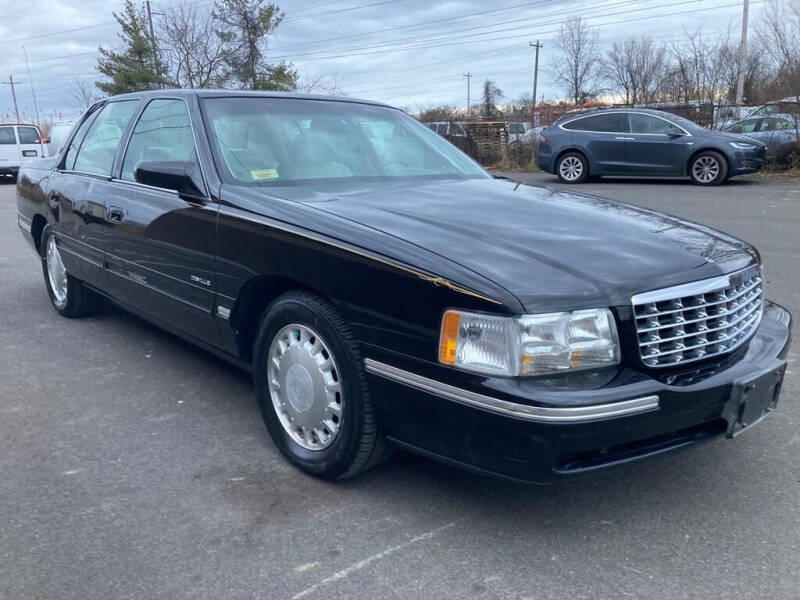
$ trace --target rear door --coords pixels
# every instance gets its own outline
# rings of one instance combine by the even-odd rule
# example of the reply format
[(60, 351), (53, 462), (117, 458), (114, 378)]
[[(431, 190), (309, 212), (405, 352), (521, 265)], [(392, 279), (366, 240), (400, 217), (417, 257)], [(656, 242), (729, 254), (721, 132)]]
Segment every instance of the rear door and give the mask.
[(20, 164), (20, 153), (17, 142), (16, 134), (14, 126), (0, 126), (0, 174), (11, 167), (18, 168)]
[(625, 143), (631, 139), (628, 133), (628, 122), (624, 112), (603, 112), (603, 113), (580, 117), (562, 124), (562, 128), (573, 133), (572, 140), (585, 151), (590, 164), (590, 171), (592, 175), (620, 175), (628, 173), (625, 157)]
[[(630, 133), (626, 148), (626, 160), (631, 175), (660, 176), (670, 177), (682, 175), (693, 146), (690, 133), (663, 118), (651, 114), (633, 112), (628, 114)], [(670, 135), (674, 132), (681, 132), (680, 136)]]
[[(121, 301), (131, 304), (155, 320), (211, 344), (219, 344), (219, 331), (212, 314), (216, 285), (215, 263), (217, 203), (210, 200), (199, 161), (187, 102), (181, 98), (159, 98), (149, 101), (141, 113), (132, 131), (116, 177), (106, 191), (106, 206), (109, 217), (106, 222), (106, 260), (111, 295)], [(146, 162), (152, 165), (158, 163), (183, 164), (197, 187), (204, 192), (205, 198), (186, 197), (173, 190), (145, 185), (136, 181), (136, 167)]]
[(17, 134), (19, 142), (22, 163), (28, 160), (45, 157), (47, 156), (45, 145), (42, 142), (41, 135), (37, 127), (31, 126), (23, 126), (21, 125), (17, 127)]
[(100, 106), (88, 114), (72, 138), (66, 151), (61, 158), (57, 170), (51, 177), (47, 195), (55, 220), (55, 229), (63, 260), (68, 271), (77, 277), (101, 289), (105, 289), (106, 281), (103, 265), (105, 225), (107, 216), (106, 201), (109, 191), (112, 169), (122, 136), (139, 104), (139, 100), (112, 101)]

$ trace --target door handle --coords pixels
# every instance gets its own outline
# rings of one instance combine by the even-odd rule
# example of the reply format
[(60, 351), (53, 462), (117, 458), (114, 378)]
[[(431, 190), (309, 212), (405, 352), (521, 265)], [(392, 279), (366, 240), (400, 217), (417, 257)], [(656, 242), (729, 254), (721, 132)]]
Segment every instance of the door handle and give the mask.
[(636, 139), (633, 137), (615, 137), (616, 140), (625, 140), (632, 141)]
[(122, 208), (114, 206), (108, 206), (107, 211), (107, 221), (113, 223), (121, 223), (123, 219), (124, 214)]

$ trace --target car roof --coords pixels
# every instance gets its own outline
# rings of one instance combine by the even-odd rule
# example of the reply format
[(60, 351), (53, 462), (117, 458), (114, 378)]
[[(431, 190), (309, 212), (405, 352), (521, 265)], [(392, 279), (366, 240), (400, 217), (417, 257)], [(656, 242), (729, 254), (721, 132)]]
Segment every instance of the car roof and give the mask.
[(0, 123), (0, 127), (15, 126), (20, 126), (33, 127), (38, 129), (38, 126), (34, 124), (30, 123)]
[(291, 92), (239, 90), (211, 89), (159, 89), (118, 95), (105, 98), (104, 101), (124, 99), (135, 99), (166, 96), (187, 97), (195, 96), (200, 98), (241, 97), (300, 99), (356, 103), (395, 108), (390, 105), (375, 101), (340, 96), (320, 95)]

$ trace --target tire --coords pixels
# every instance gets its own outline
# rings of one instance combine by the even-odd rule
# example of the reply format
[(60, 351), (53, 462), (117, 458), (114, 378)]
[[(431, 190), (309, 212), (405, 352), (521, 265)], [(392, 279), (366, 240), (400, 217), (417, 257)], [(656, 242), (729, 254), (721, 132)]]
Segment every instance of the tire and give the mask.
[[(99, 310), (102, 300), (92, 291), (86, 288), (81, 281), (69, 274), (61, 261), (57, 240), (52, 232), (47, 232), (41, 247), (42, 257), (42, 266), (45, 284), (52, 306), (60, 315), (69, 318), (77, 318), (87, 316)], [(50, 267), (52, 263), (55, 269), (51, 272)], [(59, 276), (63, 269), (63, 277)], [(56, 265), (60, 264), (60, 268)]]
[(346, 322), (328, 301), (307, 292), (296, 291), (284, 294), (270, 304), (260, 321), (254, 348), (254, 385), (261, 414), (269, 434), (282, 453), (296, 466), (307, 473), (323, 479), (342, 479), (351, 477), (376, 465), (389, 457), (392, 450), (379, 431), (357, 344)]
[(728, 167), (727, 162), (723, 155), (715, 151), (708, 150), (699, 153), (692, 158), (689, 165), (689, 175), (692, 182), (697, 185), (708, 186), (717, 185), (726, 180), (728, 173)]
[(587, 160), (581, 153), (575, 152), (570, 152), (563, 155), (557, 160), (555, 171), (561, 182), (571, 184), (585, 183), (589, 177), (589, 165)]

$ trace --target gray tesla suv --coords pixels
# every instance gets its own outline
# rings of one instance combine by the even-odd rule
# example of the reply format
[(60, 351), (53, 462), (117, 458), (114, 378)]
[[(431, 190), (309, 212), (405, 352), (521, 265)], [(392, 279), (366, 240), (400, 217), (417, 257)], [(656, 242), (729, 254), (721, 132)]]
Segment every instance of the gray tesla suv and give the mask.
[(735, 175), (757, 171), (763, 167), (765, 159), (765, 144), (750, 138), (725, 132), (707, 130), (684, 118), (661, 111), (646, 109), (601, 109), (593, 111), (567, 115), (543, 131), (539, 154), (539, 165), (542, 170), (555, 174), (565, 183), (582, 183), (592, 176), (687, 178), (700, 185), (716, 185)]

